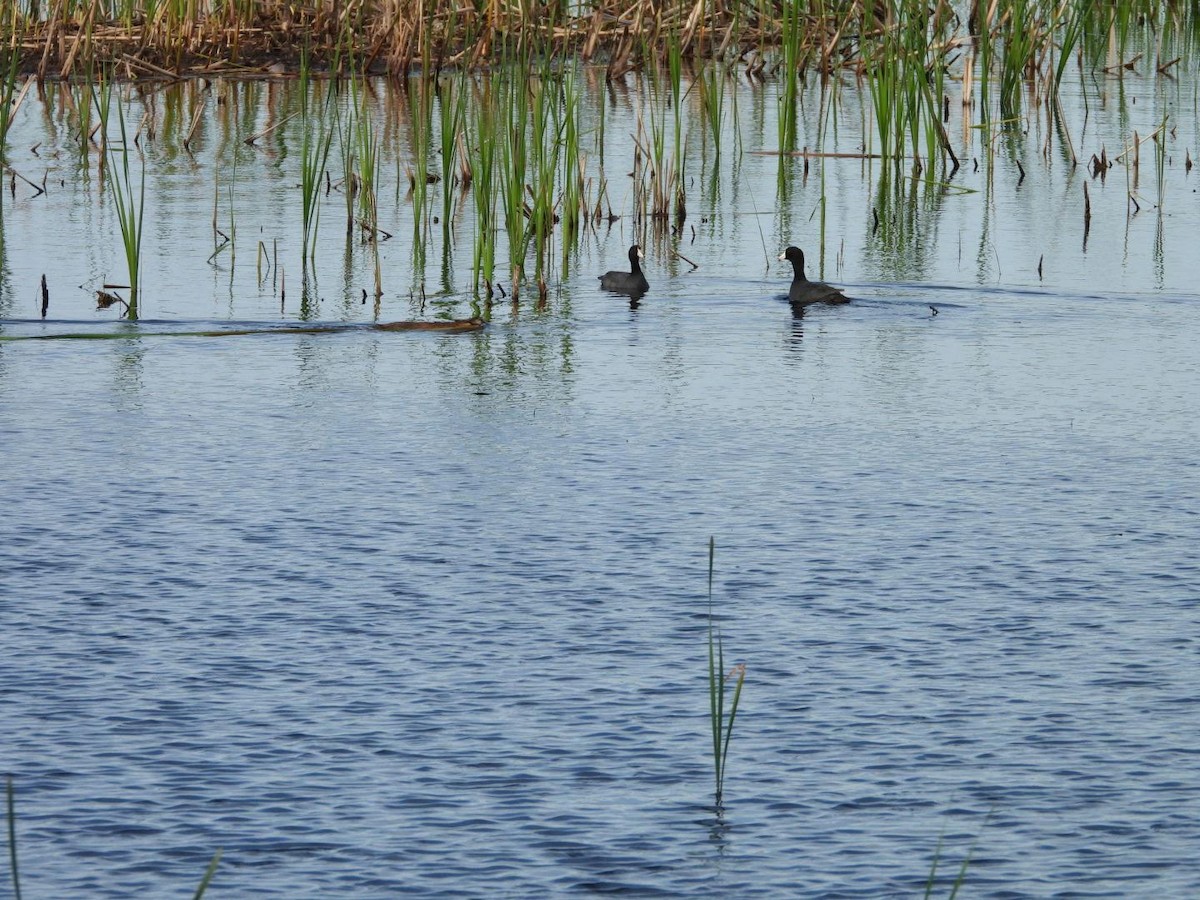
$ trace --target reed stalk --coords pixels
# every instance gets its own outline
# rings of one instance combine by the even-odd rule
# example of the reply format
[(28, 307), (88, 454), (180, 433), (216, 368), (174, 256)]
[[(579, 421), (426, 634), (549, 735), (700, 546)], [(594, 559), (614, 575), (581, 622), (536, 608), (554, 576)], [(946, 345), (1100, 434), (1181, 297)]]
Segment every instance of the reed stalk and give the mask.
[[(939, 836), (925, 887), (924, 900), (931, 900), (935, 884), (937, 871), (939, 866), (943, 843), (943, 834)], [(965, 880), (974, 847), (972, 847), (961, 863), (956, 877), (947, 896), (947, 900), (955, 900)]]
[(472, 188), (475, 195), (476, 224), (473, 257), (473, 291), (478, 297), (481, 281), (485, 284), (489, 299), (493, 292), (497, 229), (497, 171), (499, 163), (497, 155), (498, 119), (495, 98), (501, 89), (502, 79), (499, 73), (495, 73), (483, 81), (472, 121), (473, 132), (467, 153)]
[(409, 107), (411, 162), (407, 170), (413, 213), (413, 243), (415, 272), (423, 274), (425, 267), (430, 212), (428, 208), (430, 175), (429, 168), (432, 140), (434, 75), (423, 73), (406, 80)]
[(798, 133), (797, 106), (799, 94), (799, 72), (803, 51), (803, 26), (800, 0), (784, 0), (783, 11), (781, 58), (781, 68), (783, 81), (779, 103), (778, 131), (779, 151), (790, 152), (796, 150)]
[(1157, 193), (1157, 208), (1159, 217), (1161, 218), (1166, 196), (1166, 143), (1168, 136), (1168, 126), (1169, 118), (1168, 113), (1164, 112), (1162, 121), (1154, 136), (1155, 147), (1154, 152)]
[(379, 249), (379, 228), (377, 187), (380, 180), (381, 166), (379, 140), (367, 103), (367, 92), (365, 87), (360, 89), (357, 81), (351, 81), (352, 103), (356, 109), (355, 126), (359, 217), (372, 250), (373, 260), (375, 295), (377, 299), (382, 296), (382, 276)]
[(19, 55), (11, 51), (0, 53), (0, 162), (5, 158), (8, 134), (19, 102), (19, 97), (17, 88), (19, 81)]
[(441, 163), (443, 243), (448, 246), (450, 241), (450, 225), (454, 210), (455, 191), (451, 188), (458, 181), (455, 170), (458, 153), (458, 140), (464, 126), (466, 107), (466, 82), (463, 76), (439, 82), (439, 130)]
[(358, 141), (358, 106), (355, 95), (357, 83), (354, 78), (349, 78), (351, 101), (343, 110), (343, 104), (339, 103), (335, 104), (341, 177), (341, 189), (345, 205), (346, 217), (345, 227), (347, 239), (353, 234), (359, 189), (356, 155), (359, 148)]
[(585, 196), (586, 156), (581, 152), (580, 125), (580, 98), (576, 71), (573, 69), (563, 74), (561, 84), (563, 111), (561, 134), (561, 172), (562, 192), (560, 205), (562, 225), (562, 241), (564, 268), (568, 257), (567, 249), (576, 243), (582, 230), (581, 226), (587, 217), (589, 205)]
[[(7, 775), (6, 780), (6, 812), (10, 869), (13, 891), (13, 900), (21, 900), (22, 895), (20, 885), (17, 850), (15, 795), (12, 775)], [(193, 900), (202, 900), (203, 896), (214, 876), (223, 851), (218, 849), (209, 864), (193, 896)], [(108, 337), (109, 335), (88, 334), (88, 338)]]
[(1021, 109), (1021, 91), (1032, 68), (1037, 47), (1045, 45), (1040, 36), (1042, 25), (1032, 0), (1010, 0), (1000, 24), (1002, 37), (1001, 41), (1000, 110), (1003, 119), (1015, 118)]
[(7, 821), (9, 858), (14, 900), (21, 900), (21, 894), (18, 861), (15, 807), (15, 796), (12, 775), (7, 775), (6, 780), (6, 815)]
[(98, 109), (102, 131), (105, 135), (102, 139), (102, 157), (107, 155), (111, 172), (107, 180), (114, 203), (127, 267), (129, 296), (126, 306), (126, 317), (132, 320), (138, 319), (140, 276), (140, 261), (144, 222), (145, 180), (145, 160), (141, 160), (140, 176), (136, 186), (130, 164), (130, 150), (122, 102), (118, 101), (116, 105), (120, 135), (119, 148), (107, 139), (106, 133), (110, 112), (112, 84), (103, 76), (95, 91), (95, 100)]
[[(969, 866), (982, 835), (982, 831), (974, 838), (962, 862), (948, 895), (948, 900), (956, 900), (958, 894), (964, 883)], [(937, 870), (940, 862), (944, 837), (944, 833), (939, 835), (929, 873), (925, 884), (924, 900), (930, 900), (935, 884)], [(988, 812), (982, 827), (986, 827), (995, 809)]]
[(722, 64), (714, 63), (704, 67), (698, 81), (701, 99), (701, 105), (705, 123), (708, 127), (708, 133), (711, 137), (714, 156), (714, 164), (719, 165), (721, 153), (721, 132), (725, 116), (726, 72)]
[(529, 81), (522, 73), (510, 81), (504, 94), (505, 105), (502, 112), (504, 129), (500, 136), (500, 181), (499, 188), (509, 248), (511, 283), (515, 293), (524, 276), (524, 265), (530, 234), (525, 217), (525, 195), (529, 148), (527, 141), (531, 118)]
[(528, 223), (526, 232), (535, 249), (535, 276), (540, 285), (544, 285), (550, 257), (550, 242), (557, 216), (556, 189), (558, 185), (559, 165), (566, 142), (564, 138), (568, 119), (563, 110), (562, 97), (563, 87), (562, 82), (567, 76), (555, 77), (548, 60), (542, 63), (535, 85), (530, 122), (530, 148), (532, 157), (528, 174), (530, 178), (526, 185), (527, 203), (525, 213)]
[(866, 67), (879, 141), (878, 151), (886, 166), (898, 172), (901, 161), (908, 152), (912, 154), (914, 176), (922, 171), (925, 162), (932, 163), (935, 156), (943, 158), (947, 155), (958, 165), (941, 119), (939, 97), (944, 95), (944, 82), (941, 76), (931, 76), (943, 67), (944, 23), (922, 0), (889, 0), (887, 27), (883, 27), (877, 51), (867, 59)]
[(222, 855), (222, 850), (218, 849), (211, 860), (193, 896), (193, 900), (202, 900), (205, 893), (215, 874)]
[[(739, 664), (726, 672), (722, 640), (719, 628), (714, 626), (712, 591), (715, 551), (715, 540), (710, 537), (708, 561), (708, 677), (710, 708), (710, 718), (715, 786), (715, 806), (719, 816), (723, 811), (724, 784), (728, 751), (746, 672), (744, 664)], [(728, 712), (726, 708), (727, 682), (732, 678), (737, 678)]]
[[(302, 57), (299, 82), (302, 126), (301, 169), (302, 212), (302, 268), (307, 269), (310, 258), (315, 260), (315, 254), (321, 195), (322, 179), (325, 173), (334, 133), (332, 128), (313, 123), (312, 104), (312, 82), (307, 52)], [(333, 97), (330, 90), (326, 98)]]

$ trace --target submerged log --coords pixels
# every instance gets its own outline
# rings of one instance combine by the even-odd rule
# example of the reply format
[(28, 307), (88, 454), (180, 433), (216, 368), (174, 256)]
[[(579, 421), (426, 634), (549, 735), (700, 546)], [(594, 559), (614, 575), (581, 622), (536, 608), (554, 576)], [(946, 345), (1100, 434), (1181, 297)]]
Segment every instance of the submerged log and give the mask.
[(411, 320), (386, 323), (335, 323), (331, 324), (261, 327), (196, 331), (168, 331), (146, 332), (134, 328), (119, 332), (88, 332), (28, 335), (0, 335), (0, 341), (41, 340), (56, 340), (137, 339), (148, 337), (223, 337), (276, 334), (313, 334), (340, 333), (354, 331), (386, 331), (390, 332), (409, 331), (432, 332), (455, 334), (478, 331), (487, 325), (483, 318), (475, 317), (467, 319), (445, 320)]

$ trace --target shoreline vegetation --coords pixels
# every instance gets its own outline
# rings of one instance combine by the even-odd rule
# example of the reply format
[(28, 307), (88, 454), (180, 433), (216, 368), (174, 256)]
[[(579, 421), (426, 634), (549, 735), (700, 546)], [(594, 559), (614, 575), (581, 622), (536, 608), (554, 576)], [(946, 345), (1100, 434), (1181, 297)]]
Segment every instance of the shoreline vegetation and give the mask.
[[(690, 201), (714, 196), (722, 165), (735, 178), (743, 151), (779, 156), (778, 196), (786, 202), (794, 170), (807, 182), (811, 159), (822, 195), (815, 227), (820, 271), (825, 256), (825, 159), (864, 160), (879, 177), (872, 230), (887, 253), (903, 253), (920, 232), (895, 211), (913, 203), (905, 185), (922, 183), (929, 197), (966, 189), (951, 182), (964, 165), (988, 167), (1001, 157), (1026, 177), (1017, 145), (1031, 127), (1071, 166), (1103, 180), (1113, 164), (1125, 165), (1129, 216), (1149, 203), (1162, 211), (1176, 125), (1187, 122), (1186, 99), (1126, 138), (1118, 154), (1085, 148), (1087, 117), (1123, 79), (1145, 78), (1165, 86), (1196, 71), (1200, 11), (1190, 0), (498, 0), (0, 0), (0, 171), (42, 193), (46, 190), (4, 158), (9, 128), (25, 97), (58, 98), (85, 172), (93, 160), (117, 210), (126, 272), (109, 275), (96, 292), (99, 309), (122, 304), (125, 318), (138, 319), (148, 174), (158, 156), (143, 143), (170, 126), (186, 153), (213, 108), (222, 130), (248, 146), (293, 144), (299, 161), (302, 319), (313, 315), (318, 234), (343, 200), (346, 245), (357, 239), (371, 255), (376, 309), (384, 292), (380, 244), (393, 236), (380, 225), (381, 184), (391, 179), (395, 203), (412, 205), (412, 278), (409, 293), (424, 298), (429, 246), (470, 245), (472, 317), (486, 317), (492, 301), (531, 298), (543, 309), (585, 232), (628, 216), (634, 242), (697, 268), (681, 249)], [(235, 266), (237, 155), (214, 171), (211, 256)], [(767, 107), (776, 91), (778, 139), (744, 147), (734, 86), (743, 75)], [(627, 158), (605, 160), (605, 93), (613, 97), (631, 82), (640, 97)], [(253, 245), (259, 282), (268, 277), (284, 309), (287, 283), (274, 236)], [(229, 113), (264, 80), (286, 84), (262, 122)], [(1144, 143), (1155, 175), (1157, 203), (1139, 194), (1139, 157)], [(842, 109), (860, 120), (861, 142), (837, 144)], [(1084, 182), (1082, 241), (1086, 252), (1092, 209)], [(1083, 98), (1068, 116), (1059, 97), (1065, 85)], [(171, 90), (191, 91), (187, 114)], [(814, 108), (803, 99), (809, 87), (820, 94)], [(628, 173), (631, 183), (610, 181), (611, 172)], [(380, 93), (362, 75), (388, 82)], [(1194, 164), (1184, 143), (1184, 171)]]
[[(1068, 58), (1083, 38), (1098, 69), (1120, 76), (1131, 64), (1124, 45), (1138, 29), (1152, 31), (1160, 49), (1173, 35), (1183, 35), (1190, 49), (1198, 29), (1193, 8), (1186, 0), (1097, 2), (1093, 0), (651, 0), (322, 0), (316, 3), (251, 0), (0, 0), (0, 61), (5, 69), (39, 80), (93, 79), (101, 68), (120, 81), (198, 77), (265, 77), (298, 74), (305, 53), (312, 71), (334, 75), (387, 74), (399, 77), (448, 69), (477, 70), (512, 61), (571, 55), (607, 67), (610, 77), (676, 59), (708, 59), (743, 68), (751, 78), (791, 73), (850, 74), (871, 79), (883, 67), (916, 53), (931, 82), (951, 71), (967, 79), (976, 62), (998, 74), (1002, 92), (1026, 82), (1061, 81)], [(1181, 61), (1182, 54), (1150, 62), (1163, 74)]]

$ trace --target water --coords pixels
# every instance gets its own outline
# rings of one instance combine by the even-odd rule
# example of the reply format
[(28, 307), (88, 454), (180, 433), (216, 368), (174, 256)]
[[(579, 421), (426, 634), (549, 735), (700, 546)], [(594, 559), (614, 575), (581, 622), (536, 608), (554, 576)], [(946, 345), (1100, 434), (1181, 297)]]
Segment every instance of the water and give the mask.
[[(350, 333), (0, 343), (0, 686), (5, 768), (15, 775), (22, 882), (27, 895), (117, 897), (191, 892), (216, 848), (225, 851), (208, 896), (531, 896), (620, 891), (636, 896), (919, 896), (940, 838), (944, 895), (966, 853), (970, 896), (1193, 896), (1200, 782), (1195, 756), (1199, 502), (1195, 265), (1186, 243), (1196, 218), (1177, 162), (1169, 215), (1105, 219), (1096, 211), (1123, 205), (1122, 176), (1093, 184), (1094, 222), (1085, 253), (1062, 171), (1032, 163), (1018, 194), (1016, 172), (961, 174), (978, 193), (907, 206), (922, 224), (911, 242), (882, 246), (871, 230), (872, 184), (841, 163), (827, 206), (826, 270), (857, 302), (791, 315), (783, 270), (762, 257), (789, 241), (816, 248), (815, 175), (791, 168), (792, 196), (781, 200), (775, 159), (749, 155), (710, 210), (692, 211), (697, 241), (648, 247), (651, 292), (638, 308), (596, 290), (595, 275), (624, 258), (629, 223), (585, 239), (543, 312), (498, 305), (487, 331), (465, 335)], [(70, 286), (120, 264), (104, 238), (110, 211), (93, 185), (6, 203), (6, 336), (115, 328)], [(237, 265), (201, 276), (212, 193), (182, 171), (152, 235), (145, 304), (154, 332), (303, 317), (239, 250)], [(729, 757), (724, 819), (713, 816), (706, 694), (706, 572), (709, 535), (717, 546), (713, 596), (728, 656), (749, 670)], [(366, 257), (354, 248), (345, 269), (323, 259), (311, 318), (368, 321)], [(396, 230), (381, 319), (421, 314), (408, 294), (410, 230)], [(433, 265), (425, 314), (469, 313), (469, 252), (457, 249), (439, 297)], [(272, 236), (277, 209), (246, 192), (238, 230)], [(55, 276), (48, 324), (32, 311), (40, 272)], [(702, 265), (694, 272), (667, 254), (671, 245)]]

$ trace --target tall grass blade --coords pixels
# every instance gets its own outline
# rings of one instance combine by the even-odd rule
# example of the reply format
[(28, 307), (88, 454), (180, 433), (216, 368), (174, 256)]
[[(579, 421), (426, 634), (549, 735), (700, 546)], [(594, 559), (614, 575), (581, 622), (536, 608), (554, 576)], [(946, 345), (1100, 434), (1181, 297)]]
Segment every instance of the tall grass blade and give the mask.
[[(965, 880), (967, 872), (982, 833), (982, 828), (980, 834), (975, 838), (963, 859), (948, 895), (948, 900), (955, 900)], [(944, 839), (944, 835), (940, 833), (925, 886), (924, 900), (930, 900), (935, 886), (937, 872), (941, 858)], [(988, 813), (983, 823), (985, 828), (992, 815), (993, 810)]]
[[(311, 75), (307, 50), (301, 56), (300, 83), (300, 97), (302, 121), (301, 175), (303, 236), (302, 267), (306, 268), (310, 259), (315, 257), (315, 252), (321, 193), (321, 179), (325, 173), (334, 133), (334, 128), (322, 126), (319, 121), (314, 127), (311, 106)], [(333, 91), (327, 91), (327, 104), (332, 103)]]
[(193, 900), (201, 900), (210, 883), (216, 872), (223, 851), (218, 849), (211, 860), (197, 889), (193, 896)]
[[(728, 752), (745, 677), (745, 664), (738, 664), (726, 674), (724, 663), (723, 646), (719, 630), (713, 627), (712, 596), (712, 587), (715, 553), (715, 540), (710, 536), (708, 576), (708, 649), (710, 716), (710, 724), (712, 736), (715, 786), (715, 807), (719, 817), (723, 812), (723, 792)], [(727, 689), (726, 682), (735, 675), (737, 679), (729, 712), (725, 711)]]
[(135, 189), (130, 163), (130, 149), (122, 102), (116, 102), (120, 135), (119, 150), (107, 138), (107, 128), (110, 116), (112, 83), (103, 74), (93, 92), (99, 113), (102, 136), (102, 159), (107, 158), (111, 175), (107, 180), (114, 203), (128, 272), (129, 292), (126, 314), (127, 319), (136, 320), (139, 314), (140, 261), (144, 222), (145, 182), (145, 163), (142, 159), (140, 178)]
[(14, 900), (21, 900), (16, 838), (15, 801), (12, 775), (8, 775), (6, 779), (6, 805), (10, 867), (12, 880)]
[(7, 136), (18, 105), (17, 85), (19, 72), (20, 54), (10, 50), (7, 54), (0, 55), (0, 87), (0, 160), (4, 159), (7, 142)]

